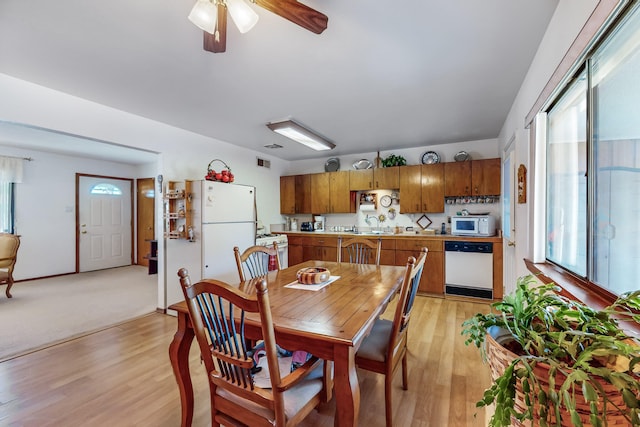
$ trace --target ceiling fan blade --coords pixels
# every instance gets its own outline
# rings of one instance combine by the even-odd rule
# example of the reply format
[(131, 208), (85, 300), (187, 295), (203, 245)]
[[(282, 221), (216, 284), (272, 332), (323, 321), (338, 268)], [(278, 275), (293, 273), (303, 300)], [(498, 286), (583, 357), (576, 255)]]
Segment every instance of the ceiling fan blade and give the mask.
[(203, 32), (204, 36), (204, 50), (215, 53), (221, 53), (226, 51), (226, 42), (227, 12), (226, 7), (222, 4), (218, 4), (217, 7), (218, 12), (217, 15), (216, 29), (214, 35), (207, 32)]
[(314, 33), (319, 34), (323, 32), (327, 27), (328, 17), (325, 15), (295, 0), (255, 0), (256, 4)]

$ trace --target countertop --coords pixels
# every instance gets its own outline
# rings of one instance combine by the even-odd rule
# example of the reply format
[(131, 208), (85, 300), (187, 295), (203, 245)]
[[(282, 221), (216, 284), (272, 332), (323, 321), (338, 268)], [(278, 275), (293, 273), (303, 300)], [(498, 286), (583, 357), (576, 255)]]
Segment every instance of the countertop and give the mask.
[(326, 236), (337, 237), (342, 236), (355, 237), (355, 236), (367, 238), (396, 239), (400, 238), (405, 239), (429, 239), (442, 240), (465, 241), (492, 242), (501, 243), (503, 238), (496, 236), (485, 237), (463, 236), (456, 236), (449, 234), (434, 234), (412, 231), (414, 232), (390, 233), (374, 234), (367, 232), (361, 232), (357, 233), (342, 231), (343, 232), (323, 231), (324, 232), (316, 231), (309, 232), (305, 231), (279, 231), (275, 234), (285, 234), (291, 236), (302, 236), (317, 237)]

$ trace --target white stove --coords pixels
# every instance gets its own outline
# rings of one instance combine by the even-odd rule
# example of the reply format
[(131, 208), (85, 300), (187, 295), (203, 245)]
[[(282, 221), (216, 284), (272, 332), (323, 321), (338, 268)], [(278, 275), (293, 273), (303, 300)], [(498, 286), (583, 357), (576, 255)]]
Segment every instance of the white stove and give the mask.
[(256, 236), (256, 240), (255, 244), (258, 246), (273, 246), (274, 241), (278, 245), (279, 255), (281, 266), (282, 269), (288, 267), (288, 240), (285, 234), (280, 235), (274, 234), (259, 234)]

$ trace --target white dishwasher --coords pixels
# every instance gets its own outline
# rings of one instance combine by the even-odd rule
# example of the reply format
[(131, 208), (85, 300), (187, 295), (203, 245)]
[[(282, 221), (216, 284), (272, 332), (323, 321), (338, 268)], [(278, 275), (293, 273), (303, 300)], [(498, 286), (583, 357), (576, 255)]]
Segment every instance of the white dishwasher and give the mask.
[(445, 294), (493, 299), (493, 244), (489, 242), (445, 241)]

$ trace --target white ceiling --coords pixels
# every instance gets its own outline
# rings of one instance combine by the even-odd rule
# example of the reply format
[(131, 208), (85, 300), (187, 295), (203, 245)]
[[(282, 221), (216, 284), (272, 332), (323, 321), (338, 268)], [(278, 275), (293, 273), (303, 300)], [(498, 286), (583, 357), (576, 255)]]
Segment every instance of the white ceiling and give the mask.
[[(229, 20), (226, 53), (213, 54), (202, 50), (202, 32), (186, 19), (195, 0), (115, 0), (103, 1), (71, 0), (1, 0), (0, 5), (0, 72), (112, 107), (287, 160), (327, 157), (327, 152), (316, 152), (298, 145), (267, 129), (266, 122), (292, 117), (331, 139), (336, 145), (331, 156), (493, 138), (497, 137), (553, 12), (559, 0), (403, 0), (398, 2), (354, 0), (308, 0), (303, 3), (328, 15), (328, 28), (319, 36), (252, 4), (261, 19), (251, 31), (241, 35)], [(273, 151), (263, 146), (276, 143), (285, 148)], [(0, 144), (12, 144), (5, 138)]]

